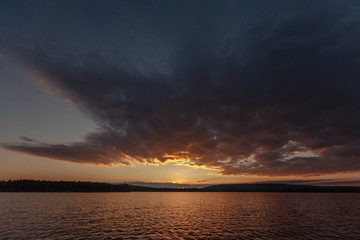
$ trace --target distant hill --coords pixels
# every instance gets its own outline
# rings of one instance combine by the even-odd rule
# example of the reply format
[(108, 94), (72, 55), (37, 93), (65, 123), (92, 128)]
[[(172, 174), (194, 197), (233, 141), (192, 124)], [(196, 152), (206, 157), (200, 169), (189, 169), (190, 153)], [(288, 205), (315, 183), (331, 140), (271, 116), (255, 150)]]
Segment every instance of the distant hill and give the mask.
[(29, 180), (10, 180), (8, 181), (0, 181), (0, 192), (360, 192), (360, 187), (329, 186), (294, 185), (286, 184), (276, 184), (266, 183), (258, 184), (256, 183), (252, 184), (225, 184), (208, 186), (203, 188), (160, 188), (122, 184), (116, 184), (92, 182), (68, 181), (51, 181)]
[(214, 185), (202, 188), (202, 191), (213, 192), (360, 192), (360, 187), (338, 186), (322, 186), (302, 185), (280, 184), (273, 184), (269, 183), (263, 184), (259, 184), (253, 183), (255, 184), (230, 184)]

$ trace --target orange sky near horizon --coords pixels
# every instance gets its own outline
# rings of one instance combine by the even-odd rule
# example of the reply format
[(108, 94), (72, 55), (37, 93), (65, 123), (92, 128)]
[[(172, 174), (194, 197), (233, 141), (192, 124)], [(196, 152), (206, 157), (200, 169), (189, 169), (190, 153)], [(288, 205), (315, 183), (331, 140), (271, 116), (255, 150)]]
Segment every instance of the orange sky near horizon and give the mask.
[[(148, 182), (167, 183), (190, 184), (208, 184), (247, 183), (277, 181), (312, 180), (319, 181), (325, 181), (328, 186), (331, 181), (336, 185), (340, 181), (357, 181), (359, 178), (359, 173), (342, 173), (318, 176), (310, 176), (306, 177), (298, 176), (284, 176), (278, 177), (256, 176), (227, 176), (219, 175), (216, 170), (205, 169), (200, 167), (191, 167), (177, 164), (170, 161), (165, 164), (158, 164), (158, 166), (151, 164), (142, 164), (138, 163), (133, 166), (124, 166), (120, 165), (110, 166), (100, 165), (80, 164), (31, 156), (25, 154), (12, 152), (4, 149), (0, 149), (0, 180), (32, 179), (35, 180), (52, 180), (108, 182)], [(360, 186), (360, 183), (348, 183), (339, 185), (356, 186)], [(314, 185), (322, 185), (320, 182)]]

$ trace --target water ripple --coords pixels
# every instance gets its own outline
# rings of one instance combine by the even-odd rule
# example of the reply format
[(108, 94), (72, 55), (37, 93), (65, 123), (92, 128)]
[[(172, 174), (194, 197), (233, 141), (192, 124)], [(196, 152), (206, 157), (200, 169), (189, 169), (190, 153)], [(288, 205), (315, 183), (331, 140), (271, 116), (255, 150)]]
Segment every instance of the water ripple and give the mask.
[(152, 193), (131, 192), (133, 193), (0, 193), (0, 239), (360, 239), (360, 194), (306, 193), (189, 193), (182, 192)]

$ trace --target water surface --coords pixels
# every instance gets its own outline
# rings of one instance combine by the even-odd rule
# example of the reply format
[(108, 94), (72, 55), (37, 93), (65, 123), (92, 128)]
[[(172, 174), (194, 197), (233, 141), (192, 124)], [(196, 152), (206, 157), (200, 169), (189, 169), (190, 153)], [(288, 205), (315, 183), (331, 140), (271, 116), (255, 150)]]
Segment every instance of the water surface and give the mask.
[(132, 192), (130, 193), (0, 193), (0, 239), (34, 239), (38, 238), (59, 239), (360, 239), (360, 193), (354, 193), (222, 193), (188, 192)]

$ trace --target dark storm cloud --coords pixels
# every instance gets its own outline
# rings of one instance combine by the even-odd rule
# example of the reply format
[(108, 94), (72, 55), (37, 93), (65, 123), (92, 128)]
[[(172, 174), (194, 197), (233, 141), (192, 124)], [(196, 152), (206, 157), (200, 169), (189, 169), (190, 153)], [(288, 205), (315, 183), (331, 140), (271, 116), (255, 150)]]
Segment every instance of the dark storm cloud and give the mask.
[[(151, 38), (164, 37), (171, 47), (164, 49), (150, 41), (148, 48), (156, 48), (160, 55), (152, 60), (155, 65), (162, 64), (161, 58), (169, 59), (165, 53), (170, 49), (174, 52), (167, 68), (141, 67), (130, 67), (103, 51), (83, 51), (75, 47), (71, 50), (58, 43), (32, 42), (29, 37), (15, 39), (8, 31), (1, 36), (1, 52), (21, 63), (40, 77), (55, 91), (70, 100), (98, 123), (100, 130), (87, 136), (84, 142), (64, 144), (3, 144), (7, 149), (50, 158), (81, 163), (108, 164), (129, 164), (133, 161), (153, 163), (156, 159), (164, 163), (168, 159), (188, 158), (194, 165), (215, 168), (225, 175), (249, 174), (275, 176), (280, 175), (317, 175), (341, 172), (360, 171), (360, 90), (359, 5), (357, 1), (343, 3), (339, 2), (313, 3), (278, 1), (271, 4), (261, 0), (258, 5), (247, 2), (240, 6), (231, 6), (232, 1), (222, 5), (208, 4), (197, 6), (190, 3), (179, 4), (179, 13), (169, 14), (169, 6), (162, 2), (157, 2), (148, 8), (142, 4), (126, 7), (145, 19), (149, 18), (153, 22)], [(135, 20), (128, 19), (130, 26)], [(156, 16), (150, 16), (152, 11)]]

